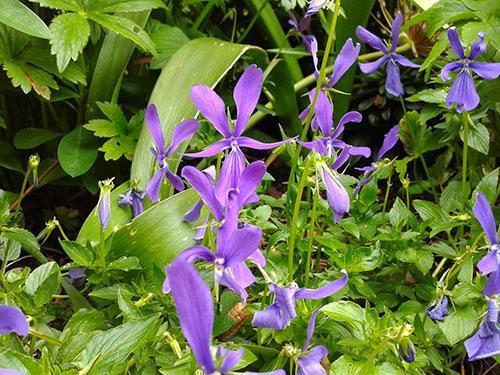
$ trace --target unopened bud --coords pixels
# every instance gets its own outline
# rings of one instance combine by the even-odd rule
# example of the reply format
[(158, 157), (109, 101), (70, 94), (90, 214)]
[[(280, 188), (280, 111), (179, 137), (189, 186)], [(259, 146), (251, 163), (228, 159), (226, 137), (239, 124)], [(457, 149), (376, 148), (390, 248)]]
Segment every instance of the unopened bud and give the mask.
[(34, 154), (29, 156), (28, 166), (28, 170), (31, 172), (33, 180), (33, 185), (38, 185), (39, 182), (38, 177), (38, 167), (40, 163), (40, 158), (38, 154)]

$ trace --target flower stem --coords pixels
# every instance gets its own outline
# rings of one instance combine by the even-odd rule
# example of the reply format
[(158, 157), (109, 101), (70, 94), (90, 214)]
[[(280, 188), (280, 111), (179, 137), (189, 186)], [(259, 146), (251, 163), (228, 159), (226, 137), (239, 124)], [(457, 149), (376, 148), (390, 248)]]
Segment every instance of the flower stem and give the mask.
[(462, 208), (465, 212), (467, 197), (466, 191), (467, 183), (467, 177), (468, 155), (468, 144), (469, 122), (469, 115), (467, 111), (463, 111), (463, 144), (462, 167)]
[(294, 206), (292, 219), (291, 224), (291, 229), (290, 236), (288, 244), (289, 245), (288, 254), (288, 274), (290, 282), (293, 278), (293, 270), (294, 258), (295, 242), (297, 235), (298, 230), (297, 226), (300, 209), (301, 200), (303, 191), (309, 174), (309, 170), (313, 159), (312, 157), (308, 157), (305, 163), (303, 172), (297, 188), (297, 193)]
[(17, 205), (15, 211), (16, 215), (18, 213), (21, 207), (21, 203), (23, 198), (24, 198), (24, 192), (26, 188), (27, 183), (30, 175), (31, 175), (31, 169), (32, 168), (28, 167), (24, 177), (19, 195), (19, 197), (17, 201)]
[(387, 182), (385, 195), (384, 200), (382, 213), (383, 217), (383, 220), (385, 220), (386, 212), (387, 205), (390, 191), (391, 185), (392, 187), (391, 180), (392, 182), (393, 168), (391, 163), (391, 165)]
[(311, 261), (313, 245), (316, 218), (317, 214), (317, 208), (319, 201), (319, 189), (317, 186), (314, 191), (311, 218), (310, 226), (308, 236), (308, 249), (305, 268), (305, 286), (307, 287), (309, 286), (309, 282), (311, 265)]

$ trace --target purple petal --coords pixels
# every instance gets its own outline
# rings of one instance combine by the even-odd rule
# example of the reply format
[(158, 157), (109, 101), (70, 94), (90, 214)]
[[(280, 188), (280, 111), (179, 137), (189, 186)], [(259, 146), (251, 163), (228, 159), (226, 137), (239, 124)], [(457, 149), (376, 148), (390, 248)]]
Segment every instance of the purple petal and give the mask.
[(75, 267), (77, 268), (70, 269), (68, 272), (68, 276), (70, 277), (69, 282), (72, 284), (77, 280), (84, 278), (87, 276), (84, 271), (85, 271), (85, 268), (83, 267)]
[(343, 148), (339, 156), (336, 157), (334, 162), (331, 167), (332, 169), (337, 170), (343, 166), (346, 163), (350, 156), (349, 147), (344, 147), (346, 148)]
[(446, 104), (448, 108), (452, 108), (453, 103), (455, 103), (457, 107), (457, 112), (469, 111), (477, 107), (480, 103), (480, 99), (475, 88), (474, 83), (471, 76), (466, 70), (462, 70), (457, 76), (446, 98)]
[(24, 373), (18, 371), (13, 369), (10, 369), (0, 368), (0, 375), (24, 375)]
[(377, 160), (381, 160), (388, 151), (389, 151), (395, 146), (399, 139), (398, 137), (399, 127), (398, 125), (394, 125), (384, 137), (384, 140), (382, 146), (379, 151), (377, 156)]
[(400, 28), (403, 22), (403, 18), (401, 12), (398, 11), (396, 16), (392, 25), (391, 32), (392, 38), (391, 51), (394, 52), (398, 46), (398, 42), (399, 38)]
[(447, 81), (451, 79), (450, 74), (450, 73), (455, 72), (463, 68), (464, 64), (461, 62), (450, 62), (444, 66), (440, 74), (443, 81)]
[(500, 74), (500, 63), (475, 62), (469, 64), (470, 71), (471, 70), (481, 77), (485, 79), (489, 79), (489, 80), (498, 78)]
[(243, 170), (240, 177), (238, 182), (239, 198), (239, 203), (240, 207), (252, 203), (254, 203), (260, 199), (256, 194), (256, 190), (263, 178), (266, 172), (265, 164), (261, 161), (257, 161), (252, 163)]
[(257, 250), (262, 238), (262, 229), (256, 226), (249, 226), (242, 227), (242, 229), (235, 229), (229, 241), (224, 248), (217, 251), (217, 255), (224, 258), (224, 266), (230, 267), (244, 261)]
[(324, 143), (324, 139), (319, 139), (312, 141), (308, 142), (298, 141), (299, 144), (304, 147), (326, 156), (328, 152), (326, 148)]
[(388, 56), (383, 56), (378, 59), (372, 62), (368, 63), (359, 63), (360, 70), (364, 73), (367, 74), (371, 73), (379, 69), (389, 58)]
[(380, 38), (361, 26), (357, 26), (356, 31), (356, 35), (358, 39), (369, 45), (373, 48), (380, 51), (384, 52), (386, 54), (389, 52), (386, 46)]
[(498, 319), (498, 309), (496, 305), (495, 299), (488, 299), (488, 313), (481, 323), (477, 332), (469, 339), (464, 342), (468, 355), (469, 361), (473, 361), (490, 357), (500, 354), (500, 330), (497, 325)]
[(280, 308), (276, 304), (272, 304), (266, 309), (255, 313), (252, 322), (252, 326), (260, 328), (267, 328), (281, 330), (285, 328), (288, 324), (288, 320), (282, 317)]
[(359, 55), (361, 46), (358, 42), (355, 46), (352, 40), (350, 37), (345, 43), (339, 52), (338, 56), (336, 58), (334, 65), (333, 73), (328, 83), (329, 88), (333, 87), (347, 71), (356, 61)]
[(218, 358), (223, 360), (220, 370), (223, 374), (227, 373), (237, 365), (239, 361), (243, 358), (244, 352), (241, 348), (237, 351), (229, 350), (219, 347), (217, 354)]
[(306, 50), (311, 54), (313, 61), (314, 68), (316, 73), (318, 73), (318, 66), (319, 62), (317, 54), (318, 52), (318, 43), (316, 39), (313, 35), (307, 35), (303, 37), (303, 43), (304, 45)]
[(336, 280), (318, 289), (309, 289), (303, 288), (299, 289), (295, 295), (296, 299), (322, 299), (328, 297), (344, 288), (348, 281), (348, 275), (346, 274), (341, 278)]
[(471, 45), (469, 56), (470, 61), (471, 60), (475, 60), (478, 56), (486, 51), (486, 44), (484, 41), (485, 33), (483, 33), (479, 32), (478, 35), (479, 39)]
[(306, 340), (304, 345), (302, 351), (306, 351), (309, 348), (312, 337), (314, 333), (315, 327), (315, 323), (316, 317), (321, 308), (316, 308), (311, 315), (308, 323), (307, 334)]
[(255, 140), (251, 138), (242, 136), (237, 139), (238, 146), (240, 147), (244, 147), (253, 149), (258, 150), (266, 150), (276, 148), (288, 143), (292, 140), (290, 139), (285, 140), (279, 142), (265, 143)]
[(146, 191), (150, 199), (153, 203), (157, 203), (159, 200), (159, 196), (162, 184), (165, 174), (165, 170), (161, 167), (148, 182), (146, 186)]
[(240, 281), (236, 279), (232, 272), (232, 267), (226, 267), (228, 268), (223, 268), (219, 270), (216, 269), (215, 278), (217, 283), (228, 288), (240, 296), (242, 304), (246, 304), (246, 300), (248, 296), (248, 294), (245, 289), (245, 288)]
[(487, 254), (477, 263), (477, 267), (483, 276), (487, 275), (493, 272), (495, 272), (499, 270), (500, 262), (500, 255), (496, 249), (491, 251)]
[(399, 64), (406, 67), (414, 68), (418, 68), (421, 66), (418, 64), (414, 63), (410, 60), (403, 56), (399, 54), (394, 54), (393, 56), (392, 54), (392, 59)]
[(305, 14), (305, 17), (310, 17), (317, 13), (323, 6), (326, 2), (326, 0), (312, 0), (309, 4), (307, 10)]
[(350, 201), (348, 193), (329, 168), (325, 166), (321, 166), (321, 177), (325, 186), (327, 194), (327, 199), (333, 211), (334, 215), (334, 222), (337, 224), (344, 215), (349, 211)]
[(448, 308), (448, 299), (445, 295), (440, 301), (438, 304), (435, 300), (425, 311), (425, 313), (433, 322), (444, 321), (447, 316), (449, 315)]
[(172, 296), (175, 303), (179, 322), (184, 336), (188, 342), (198, 363), (206, 373), (213, 373), (215, 370), (210, 348), (211, 336), (214, 320), (214, 316), (212, 296), (210, 290), (193, 267), (187, 263), (176, 261), (166, 268), (171, 287)]
[(0, 305), (0, 334), (7, 334), (13, 332), (21, 336), (26, 336), (29, 331), (29, 325), (27, 320), (22, 311), (18, 308), (14, 306), (4, 305)]
[(337, 126), (331, 136), (332, 138), (336, 138), (340, 136), (343, 132), (345, 128), (345, 124), (348, 123), (354, 122), (355, 123), (360, 123), (362, 120), (362, 116), (359, 112), (355, 111), (350, 111), (345, 114), (340, 120)]
[(285, 370), (279, 369), (280, 370), (275, 370), (267, 372), (245, 372), (242, 374), (247, 375), (286, 375), (286, 371)]
[(254, 264), (264, 267), (266, 266), (266, 259), (263, 254), (260, 250), (256, 250), (255, 252), (248, 257), (248, 260), (252, 262)]
[(110, 197), (110, 192), (108, 191), (106, 192), (101, 192), (101, 195), (99, 201), (99, 216), (103, 232), (107, 227), (108, 227), (111, 214)]
[(201, 199), (197, 201), (183, 217), (184, 220), (191, 223), (194, 222), (199, 219), (201, 214), (201, 210), (203, 207), (203, 202)]
[(233, 136), (238, 137), (244, 132), (249, 119), (257, 104), (262, 90), (263, 76), (262, 70), (253, 64), (247, 68), (238, 81), (233, 92), (233, 96), (237, 109), (237, 117), (235, 127), (233, 132)]
[(311, 349), (309, 353), (301, 356), (298, 360), (298, 370), (297, 375), (326, 375), (327, 373), (325, 369), (321, 363), (322, 359), (328, 355), (328, 351), (325, 346), (321, 345), (322, 346), (317, 346)]
[(181, 178), (175, 174), (171, 172), (167, 165), (162, 169), (164, 169), (165, 175), (176, 191), (183, 191), (185, 187), (183, 182)]
[(214, 156), (218, 154), (224, 150), (230, 147), (231, 141), (229, 140), (223, 139), (221, 140), (216, 142), (211, 145), (207, 146), (203, 151), (195, 153), (185, 153), (184, 156), (186, 156), (194, 158), (205, 158)]
[(172, 137), (172, 141), (170, 146), (166, 153), (166, 156), (169, 156), (174, 153), (176, 149), (180, 146), (181, 143), (192, 137), (194, 133), (198, 130), (199, 126), (198, 120), (194, 119), (189, 119), (184, 121), (177, 125), (173, 132)]
[(216, 185), (215, 190), (215, 195), (220, 202), (225, 202), (229, 190), (238, 188), (238, 183), (245, 168), (246, 159), (243, 153), (239, 148), (235, 147), (231, 151), (225, 158), (220, 173), (219, 180)]
[(396, 63), (390, 60), (387, 65), (386, 69), (387, 71), (387, 77), (385, 85), (386, 91), (390, 94), (396, 97), (403, 96), (404, 92), (400, 77), (400, 72), (399, 68)]
[(447, 35), (448, 37), (449, 43), (451, 47), (455, 52), (461, 59), (465, 59), (464, 49), (463, 48), (461, 44), (460, 39), (457, 32), (455, 27), (451, 27), (448, 31)]
[(217, 248), (216, 253), (218, 258), (221, 258), (224, 263), (220, 265), (225, 265), (225, 252), (228, 247), (232, 246), (232, 237), (235, 231), (238, 230), (239, 216), (238, 193), (236, 189), (231, 189), (226, 193), (225, 204), (225, 216), (217, 232)]
[[(314, 109), (315, 115), (315, 119), (321, 131), (325, 137), (329, 135), (332, 129), (333, 125), (333, 106), (328, 97), (322, 90), (320, 90), (317, 98), (316, 105)], [(311, 103), (314, 97), (315, 90), (313, 89), (310, 94)]]
[(274, 284), (270, 288), (270, 290), (274, 290), (275, 298), (277, 304), (281, 310), (284, 318), (289, 321), (297, 316), (296, 312), (295, 299), (296, 301), (295, 295), (299, 289), (296, 285), (292, 285), (288, 287), (280, 287)]
[(200, 259), (201, 259), (207, 262), (213, 262), (216, 258), (214, 253), (209, 249), (203, 246), (195, 245), (179, 253), (175, 259), (175, 261), (179, 261), (186, 262), (191, 264)]
[(226, 268), (226, 270), (238, 283), (242, 288), (246, 288), (255, 283), (256, 279), (249, 268), (243, 261), (233, 266)]
[(197, 191), (201, 198), (210, 209), (217, 221), (221, 221), (224, 217), (221, 203), (216, 199), (214, 188), (210, 179), (208, 176), (194, 167), (190, 166), (185, 166), (182, 171), (182, 177), (184, 177), (193, 188)]
[(195, 85), (191, 88), (190, 95), (195, 106), (198, 110), (216, 129), (222, 135), (227, 138), (231, 135), (231, 131), (225, 110), (225, 105), (222, 99), (210, 87), (203, 85)]
[(489, 201), (486, 197), (482, 192), (478, 192), (476, 197), (476, 201), (473, 207), (474, 214), (481, 225), (485, 234), (491, 245), (499, 243), (497, 235), (497, 231), (493, 214)]
[(493, 296), (499, 294), (500, 294), (500, 270), (491, 273), (486, 283), (483, 291), (483, 295), (486, 296)]
[(165, 149), (165, 144), (162, 129), (157, 110), (156, 105), (152, 104), (147, 107), (145, 118), (146, 123), (153, 139), (153, 141), (158, 151), (163, 152)]

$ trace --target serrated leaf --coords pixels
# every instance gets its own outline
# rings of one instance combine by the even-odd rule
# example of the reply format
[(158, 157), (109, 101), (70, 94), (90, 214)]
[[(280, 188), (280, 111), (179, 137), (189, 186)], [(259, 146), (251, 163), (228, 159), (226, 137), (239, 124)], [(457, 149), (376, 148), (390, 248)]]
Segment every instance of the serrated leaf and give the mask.
[(406, 99), (406, 101), (413, 102), (417, 102), (421, 101), (421, 102), (441, 104), (445, 103), (445, 101), (447, 94), (443, 89), (424, 89), (411, 96)]
[(49, 29), (46, 25), (34, 12), (21, 2), (17, 0), (0, 0), (0, 22), (27, 34), (40, 38), (49, 39), (51, 35)]
[[(469, 126), (468, 137), (468, 146), (473, 149), (485, 155), (487, 155), (489, 151), (489, 147), (490, 137), (488, 130), (483, 124), (479, 123), (473, 123), (471, 122)], [(463, 127), (460, 131), (460, 137), (463, 142)]]
[(52, 34), (50, 41), (51, 47), (51, 53), (56, 56), (58, 71), (63, 72), (71, 60), (77, 61), (79, 55), (87, 44), (90, 34), (90, 26), (87, 19), (82, 15), (78, 13), (65, 13), (54, 18), (50, 26), (50, 30)]
[(404, 203), (399, 197), (397, 197), (388, 215), (390, 221), (392, 225), (396, 227), (405, 225), (411, 218), (413, 216)]
[(60, 280), (61, 276), (58, 265), (54, 262), (50, 262), (42, 265), (33, 270), (26, 280), (25, 288), (27, 293), (32, 296), (37, 306), (41, 306), (51, 300), (53, 294), (57, 294), (60, 290), (61, 286)]
[(81, 8), (80, 3), (78, 0), (33, 0), (31, 1), (36, 2), (45, 7), (62, 10), (73, 11), (77, 12), (83, 10), (83, 8)]
[(91, 1), (87, 10), (92, 11), (103, 13), (128, 12), (137, 12), (159, 8), (165, 8), (165, 4), (160, 0), (99, 0), (99, 1)]
[(65, 252), (76, 264), (81, 266), (88, 267), (92, 264), (94, 260), (94, 256), (91, 250), (90, 250), (85, 246), (75, 242), (64, 240), (59, 240), (62, 247)]
[(158, 22), (157, 30), (152, 33), (151, 37), (156, 46), (158, 51), (158, 55), (154, 57), (150, 68), (157, 69), (163, 68), (173, 55), (176, 52), (190, 40), (180, 28), (165, 25)]
[(477, 315), (472, 307), (467, 307), (463, 308), (458, 308), (450, 313), (450, 314), (444, 321), (439, 323), (439, 325), (450, 345), (454, 345), (469, 336), (475, 329), (478, 323)]
[(105, 153), (104, 156), (105, 160), (117, 160), (123, 156), (125, 156), (128, 160), (132, 160), (135, 147), (137, 141), (127, 138), (129, 137), (116, 137), (106, 141), (99, 149), (101, 151)]
[(61, 136), (61, 133), (49, 130), (37, 128), (26, 128), (17, 132), (13, 140), (14, 146), (18, 149), (25, 150), (34, 148), (48, 142)]
[(461, 185), (460, 181), (454, 180), (449, 183), (444, 189), (440, 197), (439, 202), (443, 209), (449, 212), (453, 210), (457, 209), (461, 207), (462, 194)]
[(28, 93), (33, 89), (38, 94), (49, 101), (51, 94), (50, 88), (58, 88), (57, 84), (53, 79), (50, 74), (36, 67), (16, 61), (8, 60), (3, 62), (3, 68), (6, 72), (7, 76), (11, 79), (13, 87), (20, 87), (26, 95)]
[(98, 148), (97, 139), (87, 130), (82, 127), (78, 127), (64, 136), (61, 141), (58, 148), (58, 158), (63, 169), (67, 173), (72, 177), (80, 176), (89, 170), (97, 158), (98, 152)]
[(10, 239), (17, 242), (21, 244), (22, 248), (40, 262), (47, 262), (46, 257), (42, 254), (40, 250), (40, 246), (35, 236), (29, 231), (25, 229), (21, 228), (12, 228), (3, 228), (2, 233), (3, 237)]
[(84, 128), (94, 132), (94, 135), (98, 137), (103, 137), (108, 138), (116, 136), (122, 133), (121, 132), (120, 128), (114, 123), (110, 121), (102, 119), (95, 119), (97, 120), (92, 120), (88, 123), (83, 126)]
[(482, 192), (493, 205), (496, 201), (497, 195), (497, 190), (499, 175), (500, 168), (496, 168), (487, 175), (481, 179), (481, 180), (474, 190), (473, 197), (475, 197), (477, 192)]

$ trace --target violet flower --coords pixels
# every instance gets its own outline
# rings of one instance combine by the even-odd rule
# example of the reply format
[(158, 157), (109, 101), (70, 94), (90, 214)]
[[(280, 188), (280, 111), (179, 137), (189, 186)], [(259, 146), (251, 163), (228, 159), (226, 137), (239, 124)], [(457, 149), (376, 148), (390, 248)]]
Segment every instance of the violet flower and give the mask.
[(404, 96), (404, 92), (400, 77), (400, 71), (398, 64), (402, 66), (413, 68), (418, 68), (420, 65), (414, 63), (403, 56), (396, 53), (398, 43), (400, 28), (404, 19), (399, 11), (393, 22), (391, 31), (392, 41), (390, 50), (380, 38), (361, 26), (357, 26), (356, 30), (356, 34), (359, 39), (369, 45), (373, 48), (384, 53), (385, 55), (371, 63), (359, 63), (361, 71), (366, 74), (371, 73), (381, 68), (383, 64), (387, 63), (386, 72), (387, 70), (387, 77), (385, 87), (388, 93), (396, 97)]
[(85, 268), (83, 267), (77, 267), (69, 270), (68, 273), (69, 278), (68, 282), (72, 284), (78, 280), (84, 278), (88, 277), (87, 276), (85, 273)]
[[(192, 266), (186, 262), (176, 260), (166, 270), (171, 286), (172, 296), (174, 300), (181, 329), (189, 345), (198, 364), (207, 375), (214, 374), (225, 375), (231, 373), (232, 368), (240, 361), (243, 355), (243, 350), (233, 351), (222, 348), (218, 348), (214, 362), (210, 345), (214, 321), (214, 307), (211, 292), (200, 276)], [(263, 373), (271, 375), (286, 375), (283, 370)]]
[(0, 368), (0, 375), (24, 375), (23, 373), (13, 369), (10, 369)]
[(334, 214), (334, 221), (336, 225), (349, 211), (350, 207), (350, 199), (348, 193), (340, 181), (338, 172), (330, 168), (323, 162), (319, 164), (319, 175), (325, 187), (327, 195), (327, 200)]
[(305, 17), (310, 17), (312, 16), (321, 10), (321, 9), (326, 2), (326, 0), (311, 0), (308, 6), (307, 10), (305, 14)]
[(204, 158), (213, 156), (226, 149), (232, 150), (228, 157), (231, 157), (231, 163), (234, 163), (234, 167), (241, 171), (245, 165), (245, 157), (240, 148), (244, 147), (259, 150), (263, 150), (275, 148), (289, 142), (289, 140), (271, 143), (264, 143), (242, 135), (247, 125), (248, 121), (258, 102), (262, 90), (263, 78), (263, 74), (260, 68), (255, 65), (250, 65), (241, 76), (236, 85), (233, 92), (233, 96), (237, 109), (237, 115), (235, 124), (232, 130), (230, 122), (226, 114), (226, 107), (222, 99), (217, 95), (213, 89), (205, 85), (194, 85), (191, 89), (190, 96), (195, 106), (198, 110), (215, 128), (224, 138), (205, 148), (203, 151), (195, 153), (185, 153), (186, 156), (199, 158)]
[[(248, 259), (262, 266), (265, 266), (265, 259), (258, 249), (260, 243), (262, 238), (262, 231), (259, 227), (251, 225), (244, 225), (240, 227), (238, 221), (238, 217), (240, 205), (240, 194), (236, 189), (232, 189), (227, 193), (226, 204), (225, 203), (226, 211), (224, 221), (217, 231), (216, 248), (215, 253), (205, 247), (200, 245), (196, 245), (185, 250), (177, 256), (175, 261), (181, 261), (192, 263), (199, 259), (214, 264), (215, 272), (215, 279), (219, 284), (227, 287), (239, 295), (244, 304), (248, 295), (245, 288), (257, 281), (244, 261)], [(167, 294), (171, 286), (171, 282), (167, 276), (163, 285), (163, 291)]]
[(252, 324), (255, 327), (276, 329), (280, 330), (285, 328), (289, 325), (291, 320), (297, 316), (295, 306), (297, 300), (304, 299), (309, 300), (322, 299), (332, 295), (342, 289), (347, 284), (348, 276), (344, 271), (344, 276), (318, 289), (299, 288), (295, 283), (287, 287), (280, 287), (274, 283), (269, 286), (269, 291), (275, 295), (275, 302), (264, 310), (255, 313)]
[(414, 362), (416, 358), (415, 347), (413, 343), (409, 340), (408, 339), (405, 343), (399, 344), (397, 345), (398, 352), (403, 360), (404, 361), (408, 363), (410, 363)]
[(441, 78), (445, 81), (451, 80), (450, 73), (459, 71), (446, 98), (446, 106), (451, 109), (454, 102), (456, 105), (457, 112), (469, 111), (474, 109), (479, 105), (480, 99), (475, 87), (471, 74), (472, 71), (482, 78), (490, 80), (498, 78), (500, 74), (500, 63), (477, 62), (476, 60), (479, 55), (485, 52), (486, 48), (486, 44), (484, 41), (485, 33), (478, 33), (479, 39), (471, 45), (470, 49), (469, 56), (465, 56), (464, 50), (462, 46), (456, 29), (453, 27), (448, 30), (448, 39), (451, 47), (460, 59), (460, 61), (448, 63), (444, 67), (441, 72)]
[(395, 146), (398, 141), (399, 126), (396, 125), (390, 129), (388, 133), (384, 136), (384, 140), (382, 146), (377, 154), (376, 160), (370, 166), (359, 168), (354, 168), (360, 171), (365, 172), (362, 177), (355, 190), (355, 194), (357, 195), (363, 186), (367, 185), (372, 180), (374, 173), (379, 167), (379, 163), (388, 151), (389, 151)]
[(488, 311), (479, 327), (478, 331), (470, 338), (464, 342), (464, 344), (468, 354), (468, 360), (473, 361), (495, 356), (500, 354), (500, 328), (498, 327), (499, 319), (499, 313), (496, 299), (488, 299)]
[(449, 314), (448, 309), (448, 299), (445, 295), (438, 301), (433, 301), (431, 305), (426, 308), (425, 313), (431, 320), (435, 323), (439, 321), (444, 321)]
[(146, 193), (142, 190), (139, 189), (135, 186), (131, 186), (131, 188), (124, 194), (119, 195), (120, 200), (119, 203), (120, 206), (131, 206), (133, 211), (133, 216), (136, 217), (142, 213), (144, 209), (143, 206), (143, 201), (145, 197)]
[(317, 314), (320, 310), (318, 307), (311, 315), (308, 325), (306, 341), (302, 349), (302, 351), (298, 359), (298, 370), (297, 375), (326, 375), (327, 373), (321, 362), (328, 354), (328, 350), (325, 346), (321, 345), (310, 348), (310, 344), (315, 328), (315, 321)]
[(318, 51), (318, 44), (317, 40), (314, 35), (310, 34), (306, 34), (304, 33), (309, 26), (310, 22), (310, 17), (304, 17), (298, 22), (296, 18), (290, 12), (290, 17), (289, 24), (294, 28), (297, 33), (301, 38), (306, 51), (311, 54), (316, 71), (318, 66), (318, 59), (317, 55)]
[(490, 244), (490, 252), (487, 254), (478, 262), (477, 267), (483, 276), (490, 275), (483, 291), (484, 296), (500, 294), (500, 242), (497, 236), (497, 231), (493, 214), (491, 207), (486, 197), (483, 193), (479, 192), (477, 194), (476, 202), (473, 207), (473, 211), (477, 219), (481, 225), (486, 236)]
[(150, 149), (156, 159), (157, 163), (160, 168), (146, 185), (146, 191), (152, 202), (158, 203), (161, 186), (165, 178), (166, 178), (178, 192), (184, 190), (184, 184), (179, 176), (170, 171), (167, 160), (171, 156), (183, 142), (192, 137), (199, 127), (199, 122), (195, 119), (189, 119), (184, 121), (177, 125), (173, 132), (171, 144), (166, 148), (163, 132), (156, 107), (152, 104), (147, 108), (146, 115), (146, 123), (151, 134), (154, 144)]
[(29, 329), (29, 325), (27, 320), (25, 316), (22, 311), (18, 308), (14, 306), (4, 305), (0, 305), (0, 334), (7, 334), (12, 332), (22, 336), (28, 335)]
[(98, 205), (99, 216), (101, 224), (102, 231), (105, 231), (109, 224), (111, 213), (111, 207), (110, 198), (111, 192), (114, 186), (113, 179), (114, 178), (108, 179), (99, 182), (100, 194)]

